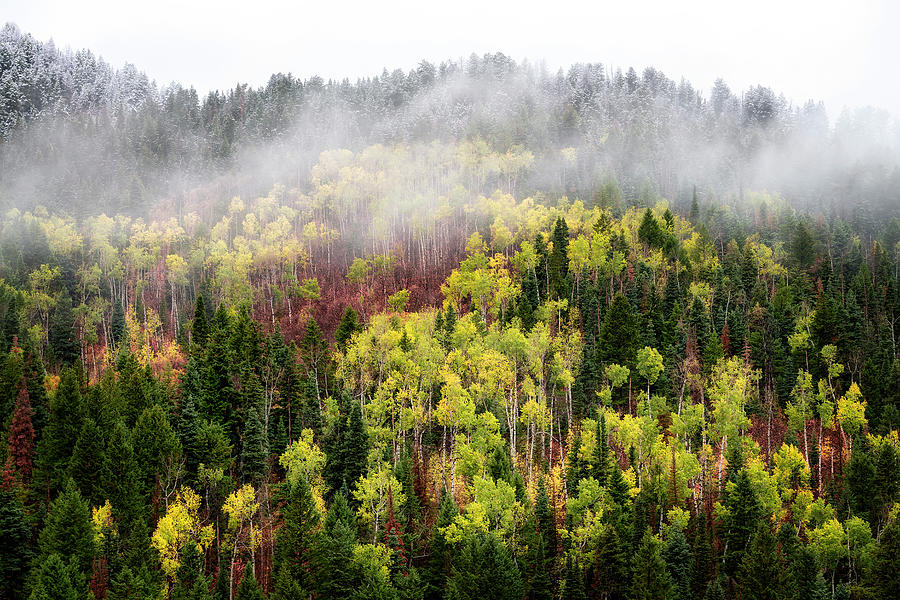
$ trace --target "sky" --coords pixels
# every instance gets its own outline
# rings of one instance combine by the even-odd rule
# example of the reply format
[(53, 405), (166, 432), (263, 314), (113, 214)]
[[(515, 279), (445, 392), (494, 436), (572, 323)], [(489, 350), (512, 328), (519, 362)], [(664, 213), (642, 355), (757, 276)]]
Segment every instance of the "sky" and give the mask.
[(423, 59), (433, 62), (468, 57), (471, 53), (502, 52), (517, 60), (527, 59), (553, 70), (578, 62), (601, 62), (609, 69), (654, 66), (676, 81), (684, 77), (707, 96), (716, 78), (722, 77), (736, 93), (758, 83), (770, 87), (796, 104), (812, 99), (824, 101), (832, 119), (845, 108), (875, 106), (900, 116), (900, 79), (895, 75), (900, 54), (900, 3), (889, 0), (792, 0), (743, 2), (713, 1), (594, 1), (553, 2), (454, 0), (439, 3), (407, 0), (307, 2), (174, 0), (138, 1), (5, 0), (0, 16), (44, 41), (52, 38), (59, 48), (89, 48), (117, 67), (129, 61), (161, 85), (175, 82), (196, 87), (200, 93), (232, 87), (238, 82), (262, 86), (273, 72), (290, 72), (299, 77), (351, 78), (379, 75), (384, 68), (410, 70)]

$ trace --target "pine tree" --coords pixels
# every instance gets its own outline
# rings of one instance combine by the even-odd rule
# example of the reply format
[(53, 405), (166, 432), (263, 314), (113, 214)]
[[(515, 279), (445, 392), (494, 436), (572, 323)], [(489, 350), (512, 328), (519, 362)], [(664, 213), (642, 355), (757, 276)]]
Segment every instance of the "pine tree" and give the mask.
[[(318, 514), (309, 484), (304, 477), (300, 477), (294, 485), (286, 484), (287, 488), (280, 510), (282, 525), (276, 537), (274, 555), (274, 566), (280, 577), (281, 571), (285, 572), (284, 578), (297, 583), (303, 589), (311, 588), (311, 571), (314, 558), (315, 538), (319, 520)], [(286, 586), (285, 581), (275, 586)]]
[(265, 600), (265, 597), (260, 589), (257, 581), (249, 565), (245, 567), (245, 571), (241, 582), (238, 586), (235, 596), (235, 600)]
[(23, 505), (17, 494), (12, 490), (0, 488), (0, 597), (7, 598), (17, 598), (22, 597), (22, 590), (32, 556), (31, 542), (32, 534)]
[(119, 420), (114, 426), (109, 438), (103, 460), (99, 479), (102, 495), (111, 502), (116, 519), (120, 524), (120, 535), (127, 538), (133, 531), (137, 520), (141, 518), (144, 508), (140, 494), (139, 471), (129, 433), (123, 421)]
[(50, 412), (47, 424), (38, 445), (38, 461), (43, 480), (40, 485), (45, 485), (51, 495), (60, 489), (65, 481), (69, 460), (81, 432), (84, 416), (84, 405), (78, 384), (76, 371), (64, 367), (56, 392), (50, 397)]
[(368, 454), (368, 437), (362, 415), (360, 403), (356, 401), (351, 401), (350, 412), (346, 432), (342, 441), (342, 453), (344, 468), (344, 481), (352, 488), (360, 478), (366, 470)]
[(741, 469), (735, 476), (734, 489), (727, 492), (724, 504), (729, 511), (726, 527), (726, 550), (724, 560), (725, 571), (734, 577), (743, 560), (745, 552), (761, 512), (757, 498), (745, 469)]
[(522, 323), (523, 330), (526, 332), (530, 331), (535, 322), (535, 311), (540, 304), (538, 290), (538, 283), (533, 270), (529, 269), (523, 278), (522, 287), (522, 292), (519, 298), (518, 305), (518, 313)]
[(81, 576), (89, 573), (94, 552), (93, 528), (91, 522), (91, 513), (87, 502), (82, 496), (71, 480), (65, 490), (51, 505), (38, 541), (39, 563), (56, 553)]
[(428, 566), (423, 572), (423, 581), (425, 586), (424, 599), (429, 600), (443, 600), (445, 596), (446, 583), (450, 573), (451, 546), (444, 536), (443, 529), (449, 526), (460, 512), (451, 495), (444, 489), (438, 509), (438, 515), (432, 533), (431, 541), (429, 545), (430, 555)]
[(321, 598), (343, 598), (352, 596), (355, 590), (355, 575), (353, 571), (353, 552), (356, 523), (350, 511), (344, 494), (339, 492), (336, 496), (325, 522), (324, 532), (318, 539), (315, 552), (316, 562), (315, 576), (316, 580), (316, 589)]
[(335, 333), (335, 339), (338, 350), (342, 352), (346, 350), (347, 343), (351, 340), (352, 336), (362, 330), (358, 317), (358, 314), (352, 306), (348, 306), (343, 312), (337, 329)]
[(710, 581), (703, 596), (703, 600), (726, 600), (725, 590), (719, 578)]
[(608, 485), (608, 477), (613, 469), (618, 470), (618, 466), (611, 464), (610, 452), (605, 411), (601, 411), (600, 417), (598, 420), (596, 430), (596, 443), (594, 456), (595, 464), (595, 469), (594, 476), (602, 486)]
[(900, 580), (897, 576), (900, 571), (900, 520), (895, 518), (884, 528), (871, 557), (871, 564), (860, 590), (861, 596), (870, 600), (893, 598), (900, 598)]
[(830, 591), (818, 567), (815, 553), (807, 546), (802, 546), (797, 549), (795, 557), (791, 564), (787, 579), (789, 589), (785, 596), (789, 600), (824, 600), (830, 595)]
[(569, 298), (569, 288), (567, 280), (568, 270), (568, 256), (569, 232), (565, 219), (558, 217), (552, 234), (553, 246), (549, 259), (549, 273), (551, 297), (560, 299)]
[(534, 514), (539, 533), (544, 543), (544, 550), (548, 559), (552, 560), (556, 556), (558, 543), (557, 530), (555, 519), (550, 504), (549, 496), (547, 490), (543, 476), (539, 479)]
[(614, 363), (629, 367), (633, 366), (638, 335), (637, 326), (630, 303), (621, 293), (617, 293), (603, 321), (598, 347), (601, 358), (607, 364)]
[(662, 542), (647, 530), (635, 554), (633, 568), (632, 592), (631, 596), (632, 600), (672, 600), (674, 596), (674, 589), (671, 578), (666, 569), (666, 564), (662, 556)]
[(262, 420), (258, 408), (252, 408), (249, 412), (244, 428), (243, 435), (241, 457), (241, 466), (244, 480), (255, 485), (264, 479), (267, 469), (269, 454), (268, 439), (264, 432)]
[(33, 410), (32, 410), (25, 380), (22, 379), (7, 437), (8, 447), (7, 462), (8, 468), (14, 469), (19, 480), (22, 484), (27, 486), (30, 482), (33, 468), (35, 431), (32, 422)]
[(452, 572), (448, 582), (449, 596), (455, 600), (478, 600), (484, 598), (491, 598), (495, 600), (520, 600), (522, 596), (522, 585), (520, 575), (509, 551), (494, 533), (477, 532), (470, 536), (453, 560)]
[(182, 450), (176, 434), (170, 424), (165, 411), (161, 406), (157, 405), (145, 410), (138, 419), (132, 431), (132, 447), (135, 453), (135, 458), (139, 471), (139, 486), (141, 493), (144, 497), (150, 497), (157, 484), (157, 476), (165, 472), (181, 456)]
[(583, 574), (576, 564), (571, 558), (567, 558), (566, 565), (565, 575), (562, 587), (561, 600), (588, 600), (585, 591)]
[(75, 319), (72, 309), (72, 301), (68, 294), (63, 293), (58, 301), (48, 333), (48, 340), (56, 360), (63, 365), (73, 365), (78, 361), (81, 355), (81, 346), (75, 331)]
[(675, 588), (674, 600), (690, 600), (694, 597), (691, 591), (692, 577), (694, 566), (692, 550), (685, 536), (680, 527), (674, 525), (669, 534), (664, 553), (664, 557), (668, 571), (671, 575)]
[(209, 578), (203, 574), (203, 557), (195, 543), (186, 543), (180, 557), (180, 562), (176, 576), (177, 583), (172, 591), (172, 600), (212, 600), (212, 596), (209, 591), (210, 583)]
[(35, 600), (71, 600), (80, 596), (75, 585), (74, 586), (69, 571), (59, 554), (53, 553), (41, 562), (38, 568), (38, 578), (36, 586), (32, 593), (31, 598)]
[(110, 328), (113, 345), (118, 348), (125, 336), (126, 330), (126, 322), (124, 308), (120, 300), (113, 300), (113, 311), (110, 324)]
[(705, 518), (702, 514), (697, 516), (697, 525), (695, 531), (693, 547), (693, 560), (692, 585), (693, 597), (698, 598), (702, 597), (706, 591), (709, 583), (716, 577), (716, 562), (714, 558), (712, 545)]
[(102, 432), (93, 419), (87, 418), (84, 422), (82, 429), (74, 448), (68, 467), (68, 476), (75, 482), (85, 499), (93, 506), (100, 506), (104, 501), (100, 479), (101, 469), (105, 458), (104, 437)]
[(194, 313), (191, 334), (191, 341), (200, 348), (205, 348), (209, 335), (209, 327), (204, 300), (202, 294), (197, 296)]
[(607, 523), (603, 527), (598, 540), (594, 578), (597, 590), (603, 600), (620, 600), (625, 597), (628, 589), (629, 571), (625, 547), (618, 529), (613, 524)]
[(761, 521), (746, 553), (744, 554), (738, 574), (738, 584), (742, 592), (742, 598), (749, 600), (778, 600), (784, 597), (781, 589), (781, 573), (779, 567), (776, 540), (767, 521)]

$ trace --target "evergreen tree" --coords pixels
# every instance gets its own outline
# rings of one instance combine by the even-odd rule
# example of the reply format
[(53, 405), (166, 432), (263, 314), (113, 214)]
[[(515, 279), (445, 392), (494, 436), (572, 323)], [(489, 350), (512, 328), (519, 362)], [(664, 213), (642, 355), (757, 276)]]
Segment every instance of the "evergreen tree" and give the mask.
[(523, 331), (529, 332), (535, 323), (535, 311), (540, 304), (538, 289), (538, 283), (533, 270), (529, 269), (523, 278), (522, 287), (522, 292), (519, 298), (518, 305), (518, 314), (522, 322)]
[(859, 592), (862, 597), (873, 600), (877, 599), (900, 598), (900, 580), (897, 576), (900, 571), (900, 521), (895, 517), (884, 529), (872, 554), (870, 567)]
[(316, 567), (315, 572), (316, 588), (320, 597), (327, 598), (348, 598), (354, 593), (355, 585), (353, 567), (353, 552), (356, 523), (347, 504), (345, 495), (339, 491), (326, 518), (323, 534), (318, 539), (315, 554)]
[(647, 530), (637, 550), (634, 558), (632, 587), (631, 600), (672, 600), (674, 596), (674, 588), (662, 555), (662, 542)]
[(703, 600), (726, 600), (725, 590), (721, 583), (720, 579), (717, 578), (709, 582), (703, 597)]
[(453, 499), (451, 494), (444, 490), (438, 509), (438, 515), (432, 531), (432, 535), (429, 547), (431, 554), (427, 568), (423, 572), (423, 580), (425, 587), (424, 600), (443, 600), (445, 596), (446, 583), (450, 573), (451, 546), (444, 536), (443, 529), (449, 526), (459, 513), (457, 506)]
[(353, 487), (366, 470), (368, 453), (368, 438), (362, 415), (360, 403), (356, 401), (351, 401), (350, 411), (346, 433), (342, 441), (342, 452), (344, 467), (344, 479), (348, 486)]
[(268, 440), (265, 434), (261, 417), (257, 408), (252, 408), (249, 412), (243, 433), (243, 441), (241, 455), (241, 466), (244, 480), (255, 485), (262, 481), (266, 475), (269, 452)]
[(311, 567), (314, 562), (315, 539), (319, 519), (318, 514), (309, 484), (304, 477), (300, 477), (294, 485), (286, 484), (286, 491), (280, 510), (282, 525), (276, 537), (274, 555), (274, 566), (279, 575), (275, 587), (285, 588), (281, 591), (286, 594), (289, 589), (293, 589), (294, 585), (287, 585), (287, 581), (295, 582), (301, 589), (311, 588)]
[(81, 432), (84, 418), (84, 406), (75, 371), (69, 368), (64, 368), (56, 391), (51, 397), (48, 421), (38, 446), (38, 460), (43, 479), (42, 485), (46, 485), (48, 491), (52, 494), (61, 488), (65, 480), (71, 455)]
[(99, 480), (102, 495), (111, 502), (116, 519), (120, 524), (120, 535), (127, 538), (134, 532), (136, 521), (141, 518), (144, 508), (140, 494), (139, 470), (135, 457), (130, 435), (123, 421), (119, 420), (114, 426), (109, 438), (103, 458)]
[(182, 552), (176, 577), (177, 581), (172, 592), (172, 600), (214, 600), (209, 591), (210, 583), (209, 578), (203, 574), (203, 557), (195, 543), (186, 543)]
[(15, 470), (16, 475), (23, 485), (29, 485), (33, 468), (35, 432), (32, 421), (33, 412), (25, 380), (23, 379), (18, 393), (7, 437), (8, 449), (6, 470)]
[(606, 523), (603, 527), (599, 537), (594, 570), (594, 579), (596, 583), (596, 588), (603, 600), (620, 600), (625, 597), (628, 589), (629, 571), (624, 543), (618, 530), (613, 524)]
[(136, 423), (132, 432), (132, 447), (135, 453), (135, 458), (139, 471), (139, 488), (143, 496), (147, 498), (151, 495), (157, 484), (157, 476), (163, 474), (175, 464), (181, 456), (182, 450), (176, 434), (170, 424), (165, 411), (161, 406), (157, 405), (143, 411)]
[(691, 592), (692, 576), (694, 569), (692, 549), (680, 527), (673, 526), (669, 534), (664, 554), (664, 558), (675, 587), (674, 600), (690, 600), (694, 597)]
[(90, 509), (87, 502), (82, 496), (71, 480), (65, 490), (51, 505), (38, 541), (39, 554), (37, 563), (42, 563), (52, 555), (57, 554), (76, 573), (83, 576), (89, 573), (94, 552), (94, 543)]
[(74, 448), (68, 467), (68, 475), (75, 483), (87, 501), (94, 506), (102, 505), (104, 501), (100, 478), (102, 466), (105, 458), (104, 437), (100, 429), (92, 419), (88, 418), (84, 421), (82, 429)]
[(565, 575), (562, 587), (561, 600), (588, 600), (585, 592), (583, 574), (576, 564), (571, 558), (567, 558), (566, 565)]
[(554, 227), (552, 236), (553, 246), (549, 259), (549, 274), (551, 297), (560, 299), (569, 298), (569, 287), (567, 278), (569, 261), (568, 256), (569, 232), (565, 219), (558, 217)]
[(352, 336), (362, 330), (361, 324), (359, 323), (358, 314), (352, 306), (348, 306), (343, 312), (337, 329), (335, 333), (335, 339), (338, 350), (342, 352), (346, 350), (347, 343), (351, 340)]
[(0, 487), (0, 597), (12, 599), (22, 597), (22, 590), (28, 570), (28, 566), (32, 558), (31, 533), (24, 507), (17, 494), (11, 490)]
[(69, 570), (59, 555), (54, 552), (39, 564), (37, 583), (30, 596), (31, 600), (71, 600), (80, 596), (77, 590), (77, 586), (73, 584)]
[(248, 564), (245, 570), (241, 583), (237, 586), (237, 591), (235, 595), (235, 600), (265, 600), (265, 597), (260, 589), (256, 579)]
[(192, 342), (201, 348), (205, 348), (209, 335), (209, 325), (207, 319), (206, 308), (202, 294), (199, 294), (196, 300), (192, 326), (191, 335)]
[(787, 579), (788, 587), (784, 596), (790, 600), (825, 600), (831, 593), (818, 567), (815, 554), (808, 546), (802, 546), (797, 549), (795, 557), (791, 564)]
[(494, 533), (476, 532), (469, 537), (453, 560), (452, 572), (448, 582), (449, 597), (455, 600), (478, 600), (484, 598), (491, 598), (497, 600), (520, 600), (522, 596), (522, 584), (519, 572), (509, 551)]
[(758, 526), (755, 534), (743, 558), (738, 574), (738, 584), (742, 592), (742, 597), (748, 600), (779, 600), (785, 597), (781, 589), (781, 573), (778, 562), (777, 546), (775, 537), (766, 521), (761, 521)]
[(608, 477), (613, 469), (618, 470), (618, 465), (611, 464), (611, 460), (605, 411), (601, 411), (597, 424), (596, 431), (596, 443), (594, 456), (595, 464), (595, 469), (594, 476), (602, 486), (608, 485)]
[(598, 347), (601, 358), (607, 364), (614, 363), (629, 367), (633, 367), (636, 348), (636, 341), (638, 337), (637, 324), (630, 304), (623, 294), (617, 293), (605, 316), (602, 327)]
[(534, 513), (535, 519), (539, 534), (543, 541), (544, 547), (544, 551), (547, 557), (552, 560), (557, 555), (558, 540), (556, 522), (550, 504), (549, 496), (547, 490), (544, 478), (540, 477), (538, 487)]
[(729, 510), (725, 533), (726, 549), (724, 560), (725, 572), (734, 577), (743, 560), (745, 552), (760, 515), (760, 508), (757, 498), (745, 469), (741, 469), (736, 473), (733, 488), (727, 492), (724, 505)]
[(122, 303), (118, 300), (113, 300), (113, 311), (110, 324), (110, 329), (113, 345), (118, 348), (125, 336), (126, 330), (126, 325), (125, 312)]
[(706, 524), (706, 518), (702, 515), (698, 515), (693, 547), (693, 558), (692, 585), (693, 597), (699, 598), (703, 596), (707, 589), (708, 585), (716, 576), (716, 568), (710, 536)]
[(81, 346), (75, 331), (75, 319), (72, 309), (72, 301), (68, 294), (63, 293), (57, 303), (48, 333), (49, 344), (53, 351), (54, 358), (63, 365), (72, 365), (79, 361), (81, 354)]

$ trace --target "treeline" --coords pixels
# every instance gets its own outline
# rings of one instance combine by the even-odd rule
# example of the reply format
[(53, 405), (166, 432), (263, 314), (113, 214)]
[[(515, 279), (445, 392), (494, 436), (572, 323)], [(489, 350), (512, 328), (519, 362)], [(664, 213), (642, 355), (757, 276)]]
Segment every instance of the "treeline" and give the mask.
[[(18, 227), (47, 233), (49, 263), (11, 268), (20, 278), (4, 285), (2, 393), (5, 437), (0, 533), (3, 594), (11, 598), (580, 598), (888, 598), (897, 595), (900, 493), (900, 363), (894, 334), (898, 301), (897, 223), (867, 241), (843, 221), (810, 222), (766, 195), (752, 214), (725, 219), (695, 199), (685, 219), (660, 202), (646, 209), (505, 201), (502, 193), (459, 213), (473, 231), (440, 288), (441, 300), (412, 307), (413, 291), (383, 276), (391, 255), (352, 256), (338, 241), (307, 252), (312, 266), (344, 253), (339, 270), (355, 297), (330, 336), (313, 316), (325, 290), (298, 271), (298, 285), (308, 290), (290, 308), (282, 295), (273, 320), (266, 289), (283, 291), (284, 282), (247, 275), (248, 293), (232, 295), (218, 271), (234, 264), (266, 265), (265, 228), (298, 209), (277, 196), (208, 226), (218, 250), (247, 256), (203, 266), (212, 283), (188, 282), (173, 300), (190, 318), (163, 326), (149, 302), (161, 274), (154, 266), (194, 254), (174, 235), (120, 218), (89, 222), (101, 244), (87, 252), (80, 224), (45, 213), (14, 216)], [(76, 329), (93, 297), (110, 302), (104, 342), (89, 343)], [(86, 279), (61, 277), (62, 269), (91, 270), (94, 255), (101, 289), (87, 293)], [(286, 311), (296, 311), (296, 326), (287, 340), (279, 325)], [(158, 253), (138, 249), (158, 234)], [(243, 236), (232, 228), (241, 215)], [(284, 262), (270, 272), (284, 277)]]
[(301, 188), (309, 182), (305, 172), (322, 150), (344, 147), (357, 151), (369, 145), (483, 139), (493, 153), (530, 152), (535, 160), (520, 171), (518, 186), (524, 196), (539, 192), (587, 198), (601, 192), (607, 180), (617, 179), (627, 200), (658, 194), (688, 205), (694, 184), (712, 200), (740, 204), (747, 189), (765, 189), (782, 194), (796, 209), (830, 211), (848, 219), (855, 210), (879, 219), (896, 206), (898, 183), (898, 129), (888, 114), (866, 109), (840, 115), (830, 124), (821, 103), (793, 104), (769, 88), (758, 86), (736, 93), (720, 80), (707, 94), (683, 80), (675, 82), (656, 69), (613, 71), (598, 63), (579, 64), (553, 74), (529, 63), (518, 63), (500, 53), (435, 64), (424, 62), (409, 72), (396, 70), (353, 82), (275, 74), (260, 89), (242, 85), (201, 96), (192, 88), (175, 84), (160, 86), (129, 64), (117, 70), (87, 50), (63, 52), (7, 24), (0, 32), (0, 193), (5, 206), (28, 210), (39, 204), (88, 217), (104, 212), (145, 216), (164, 199), (175, 213), (192, 204), (198, 195), (258, 195), (279, 180)]

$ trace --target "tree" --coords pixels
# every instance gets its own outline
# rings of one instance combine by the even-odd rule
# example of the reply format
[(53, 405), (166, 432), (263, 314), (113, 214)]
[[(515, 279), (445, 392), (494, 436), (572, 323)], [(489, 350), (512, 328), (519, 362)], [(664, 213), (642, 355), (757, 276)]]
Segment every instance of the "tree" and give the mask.
[(601, 358), (606, 364), (614, 363), (629, 367), (633, 366), (638, 330), (631, 306), (623, 294), (617, 293), (604, 318), (598, 346)]
[(454, 520), (459, 514), (459, 510), (450, 493), (445, 489), (441, 497), (436, 521), (432, 531), (432, 535), (429, 547), (431, 554), (427, 568), (423, 572), (423, 580), (425, 585), (424, 598), (428, 600), (442, 600), (445, 596), (446, 583), (450, 573), (451, 546), (445, 536), (444, 531)]
[(449, 597), (455, 600), (475, 600), (483, 598), (493, 598), (497, 600), (520, 600), (522, 596), (522, 584), (519, 572), (509, 551), (494, 533), (475, 532), (466, 541), (453, 560), (452, 572), (448, 582)]
[(89, 506), (71, 480), (61, 495), (52, 503), (38, 540), (39, 555), (38, 562), (46, 561), (51, 555), (56, 554), (76, 573), (83, 576), (90, 572), (91, 563), (94, 553), (94, 541)]
[(241, 455), (241, 467), (244, 480), (256, 484), (263, 480), (266, 474), (269, 455), (268, 439), (263, 429), (263, 423), (257, 408), (252, 408), (249, 412), (243, 433), (243, 441)]
[(742, 596), (748, 600), (779, 600), (785, 597), (781, 588), (781, 573), (778, 562), (776, 539), (772, 533), (769, 524), (763, 520), (759, 525), (752, 541), (742, 560), (738, 577), (739, 585), (742, 591)]
[(613, 524), (608, 523), (603, 526), (597, 542), (596, 564), (594, 568), (597, 587), (603, 600), (619, 600), (626, 597), (626, 593), (629, 587), (629, 569), (626, 554), (626, 549), (619, 531)]
[(67, 293), (63, 293), (60, 298), (53, 314), (53, 319), (48, 334), (48, 338), (55, 359), (63, 365), (71, 365), (76, 363), (81, 355), (81, 346), (75, 331), (75, 319), (72, 309), (72, 301)]
[(33, 413), (25, 380), (23, 379), (18, 393), (7, 437), (8, 446), (7, 463), (7, 470), (14, 470), (23, 485), (29, 485), (31, 478), (33, 466), (35, 431), (32, 422)]
[(662, 542), (647, 530), (636, 552), (634, 559), (632, 588), (631, 599), (636, 600), (671, 600), (674, 596), (674, 587), (670, 576), (666, 569), (666, 565), (662, 555)]
[(209, 328), (204, 300), (201, 293), (196, 300), (192, 327), (191, 332), (191, 341), (201, 348), (204, 348), (209, 336)]
[(101, 467), (105, 458), (104, 437), (99, 427), (91, 418), (87, 418), (84, 422), (82, 429), (74, 448), (68, 467), (68, 475), (76, 484), (91, 505), (101, 505), (104, 500), (100, 486), (101, 482), (99, 476), (101, 472)]
[(870, 566), (860, 590), (862, 597), (873, 600), (887, 598), (900, 598), (900, 579), (896, 576), (900, 569), (900, 520), (894, 518), (885, 528), (872, 554)]
[(124, 338), (126, 331), (126, 324), (125, 313), (122, 302), (116, 299), (113, 303), (113, 310), (110, 327), (113, 345), (118, 348)]
[(32, 534), (22, 502), (14, 491), (8, 489), (0, 488), (0, 596), (7, 598), (20, 598), (30, 562), (32, 557), (31, 540)]
[(281, 525), (276, 536), (274, 556), (274, 566), (278, 574), (275, 587), (286, 593), (287, 581), (294, 582), (302, 589), (309, 589), (312, 585), (312, 565), (315, 561), (314, 554), (316, 532), (318, 528), (319, 518), (310, 486), (305, 476), (299, 476), (292, 482), (286, 483), (283, 501), (280, 507)]
[(727, 511), (725, 541), (726, 539), (726, 550), (724, 558), (724, 564), (726, 573), (733, 575), (737, 573), (738, 568), (742, 563), (746, 549), (757, 522), (761, 515), (760, 505), (747, 473), (746, 469), (740, 469), (735, 476), (735, 481), (727, 484), (724, 505)]
[(53, 553), (40, 563), (37, 583), (30, 597), (35, 600), (70, 600), (80, 596), (75, 585), (73, 585), (70, 572), (58, 554)]
[(569, 292), (567, 280), (569, 259), (568, 258), (569, 232), (565, 219), (558, 217), (554, 225), (552, 236), (553, 245), (549, 260), (549, 274), (551, 297), (559, 299), (569, 298)]
[(348, 343), (354, 334), (362, 330), (361, 326), (358, 319), (358, 314), (352, 306), (348, 306), (343, 312), (337, 329), (335, 333), (335, 340), (339, 351), (344, 352)]
[(84, 406), (75, 371), (70, 368), (63, 368), (56, 392), (50, 397), (48, 422), (38, 445), (38, 461), (49, 492), (55, 492), (63, 486), (70, 457), (81, 432), (84, 416)]
[(694, 559), (691, 548), (680, 526), (672, 525), (664, 552), (664, 559), (666, 563), (668, 572), (671, 574), (675, 590), (674, 600), (691, 600), (693, 596), (691, 590), (692, 577), (694, 569)]
[(264, 600), (265, 598), (251, 570), (245, 570), (244, 575), (237, 589), (235, 600)]
[(566, 569), (562, 587), (561, 600), (587, 600), (584, 587), (584, 578), (581, 570), (569, 556), (566, 561)]
[(643, 348), (637, 352), (636, 365), (637, 372), (647, 381), (647, 401), (649, 407), (650, 401), (650, 387), (657, 379), (664, 369), (663, 359), (660, 353), (654, 348), (648, 347)]

